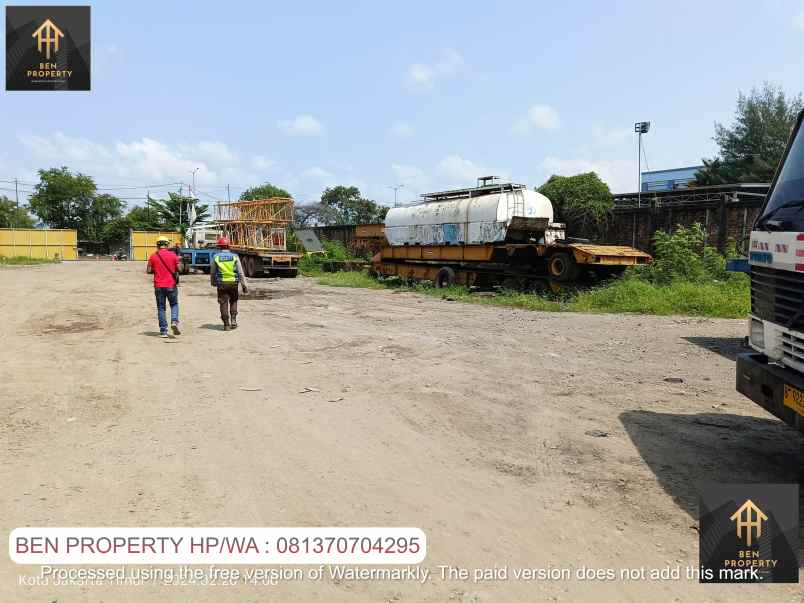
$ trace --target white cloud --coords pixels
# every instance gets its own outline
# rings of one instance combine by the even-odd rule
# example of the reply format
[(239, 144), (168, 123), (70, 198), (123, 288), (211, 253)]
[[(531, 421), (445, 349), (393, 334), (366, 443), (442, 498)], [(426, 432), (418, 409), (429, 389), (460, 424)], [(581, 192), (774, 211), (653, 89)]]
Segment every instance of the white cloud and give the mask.
[(633, 161), (616, 159), (612, 160), (564, 159), (553, 157), (547, 157), (542, 162), (541, 167), (545, 180), (552, 175), (569, 176), (592, 171), (596, 172), (601, 179), (608, 184), (613, 193), (632, 192), (636, 187), (636, 167)]
[(804, 8), (795, 15), (792, 21), (794, 29), (800, 31), (804, 31)]
[(291, 120), (278, 120), (277, 126), (289, 135), (298, 136), (320, 136), (323, 132), (323, 126), (313, 115), (300, 115)]
[(260, 171), (267, 171), (272, 169), (276, 166), (276, 162), (261, 155), (256, 155), (251, 160), (251, 165), (253, 169)]
[(399, 192), (400, 195), (404, 194), (408, 197), (415, 197), (421, 194), (429, 191), (432, 185), (431, 179), (423, 170), (416, 166), (411, 165), (394, 163), (391, 167), (398, 184), (403, 184), (405, 188)]
[[(132, 184), (162, 184), (172, 182), (191, 182), (191, 172), (196, 169), (196, 184), (201, 192), (206, 187), (222, 187), (227, 184), (240, 185), (257, 184), (265, 179), (256, 172), (272, 163), (263, 157), (258, 156), (244, 162), (238, 154), (221, 141), (169, 144), (145, 136), (140, 139), (103, 144), (79, 137), (73, 137), (57, 132), (46, 137), (32, 134), (20, 134), (18, 139), (27, 156), (21, 158), (25, 163), (52, 166), (68, 165), (73, 171), (89, 174), (101, 186)], [(117, 194), (128, 197), (145, 196), (145, 190), (132, 189), (124, 194), (122, 190)], [(158, 195), (166, 189), (151, 190), (152, 195)], [(129, 205), (138, 204), (137, 199), (131, 199)]]
[(410, 66), (408, 70), (408, 78), (414, 84), (421, 87), (432, 87), (437, 79), (442, 77), (454, 75), (464, 63), (464, 59), (460, 53), (453, 49), (448, 49), (440, 59), (431, 64), (427, 63), (415, 63)]
[(530, 106), (526, 117), (516, 122), (512, 128), (512, 132), (523, 135), (529, 133), (534, 129), (557, 129), (560, 125), (560, 121), (558, 113), (556, 109), (548, 105), (540, 104)]
[(633, 134), (632, 130), (625, 128), (621, 129), (617, 128), (610, 128), (598, 126), (594, 126), (591, 131), (592, 135), (592, 141), (595, 146), (602, 147), (607, 147), (616, 146), (630, 139)]
[(309, 179), (318, 180), (324, 183), (333, 183), (336, 179), (335, 175), (329, 171), (318, 166), (314, 166), (303, 171), (301, 175), (304, 178)]
[(391, 133), (395, 136), (399, 138), (409, 138), (413, 136), (415, 132), (412, 126), (406, 122), (401, 122), (401, 121), (393, 124), (391, 128)]
[(475, 185), (478, 177), (493, 175), (498, 177), (504, 181), (508, 179), (508, 172), (482, 165), (455, 154), (451, 154), (442, 159), (436, 167), (436, 172), (441, 178), (443, 185), (449, 187), (467, 187)]
[(417, 84), (428, 86), (432, 85), (432, 82), (435, 76), (434, 70), (428, 65), (418, 63), (410, 65), (408, 74), (411, 81)]

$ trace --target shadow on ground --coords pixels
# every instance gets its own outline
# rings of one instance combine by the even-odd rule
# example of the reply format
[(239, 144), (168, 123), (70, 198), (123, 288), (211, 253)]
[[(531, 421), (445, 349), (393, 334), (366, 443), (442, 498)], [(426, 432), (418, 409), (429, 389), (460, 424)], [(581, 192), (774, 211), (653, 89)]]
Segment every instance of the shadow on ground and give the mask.
[[(804, 437), (778, 420), (721, 413), (705, 413), (686, 415), (637, 410), (621, 413), (620, 418), (630, 438), (666, 493), (694, 519), (698, 519), (698, 485), (707, 482), (734, 483), (804, 483)], [(800, 493), (800, 516), (804, 519), (804, 487)], [(804, 545), (804, 522), (800, 531), (800, 539)], [(804, 557), (799, 563), (804, 568)]]
[(700, 347), (720, 355), (730, 360), (735, 361), (738, 354), (744, 352), (750, 351), (750, 349), (744, 345), (744, 338), (706, 337), (684, 337), (683, 339)]
[[(247, 293), (240, 293), (239, 300), (262, 300), (281, 299), (300, 295), (304, 292), (297, 289), (285, 290), (255, 289), (251, 288)], [(206, 292), (197, 292), (187, 293), (186, 295), (194, 297), (217, 297), (217, 292), (211, 288)]]
[(212, 324), (210, 323), (206, 323), (197, 328), (218, 331), (223, 331), (223, 324), (221, 323)]

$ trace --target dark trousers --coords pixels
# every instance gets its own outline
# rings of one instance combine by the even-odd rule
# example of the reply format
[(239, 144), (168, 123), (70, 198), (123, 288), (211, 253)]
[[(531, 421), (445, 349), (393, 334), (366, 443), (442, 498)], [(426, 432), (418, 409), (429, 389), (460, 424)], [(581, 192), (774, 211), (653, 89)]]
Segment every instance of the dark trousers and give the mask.
[(225, 324), (229, 324), (229, 319), (236, 320), (237, 312), (237, 305), (239, 297), (238, 284), (232, 284), (218, 285), (217, 290), (218, 301), (220, 308), (220, 314), (222, 319)]
[(171, 288), (155, 288), (155, 294), (157, 309), (159, 327), (161, 333), (166, 333), (168, 328), (166, 316), (166, 301), (169, 303), (171, 312), (171, 322), (177, 324), (179, 320), (178, 289), (175, 287)]

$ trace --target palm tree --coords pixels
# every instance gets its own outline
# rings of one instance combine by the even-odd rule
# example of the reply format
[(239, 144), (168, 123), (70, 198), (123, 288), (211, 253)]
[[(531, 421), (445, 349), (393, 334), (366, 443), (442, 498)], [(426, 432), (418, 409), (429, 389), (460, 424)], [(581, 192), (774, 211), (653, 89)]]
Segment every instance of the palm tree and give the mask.
[(180, 231), (184, 237), (188, 228), (209, 219), (209, 206), (205, 204), (200, 204), (196, 198), (180, 195), (176, 193), (168, 192), (168, 198), (159, 200), (148, 198), (147, 207), (157, 212), (166, 229)]

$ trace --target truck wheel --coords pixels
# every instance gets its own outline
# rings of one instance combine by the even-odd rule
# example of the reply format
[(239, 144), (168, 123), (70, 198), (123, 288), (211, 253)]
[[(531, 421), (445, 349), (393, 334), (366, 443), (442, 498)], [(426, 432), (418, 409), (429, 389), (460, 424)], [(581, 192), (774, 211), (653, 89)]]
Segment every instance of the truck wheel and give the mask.
[(555, 281), (562, 282), (568, 282), (575, 281), (578, 277), (580, 272), (580, 268), (574, 258), (569, 254), (562, 251), (551, 256), (548, 261), (548, 271), (550, 275)]
[(452, 268), (448, 267), (442, 267), (438, 272), (434, 280), (435, 286), (437, 288), (443, 288), (453, 286), (455, 283), (456, 278), (455, 273)]
[(253, 258), (249, 256), (245, 256), (242, 260), (242, 262), (246, 278), (249, 278), (254, 276)]
[(179, 270), (180, 274), (185, 275), (189, 274), (190, 270), (190, 265), (183, 261), (180, 263)]

